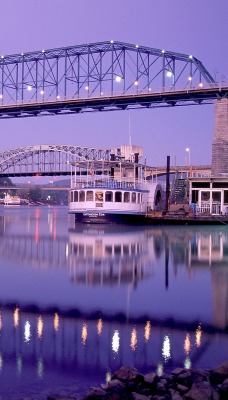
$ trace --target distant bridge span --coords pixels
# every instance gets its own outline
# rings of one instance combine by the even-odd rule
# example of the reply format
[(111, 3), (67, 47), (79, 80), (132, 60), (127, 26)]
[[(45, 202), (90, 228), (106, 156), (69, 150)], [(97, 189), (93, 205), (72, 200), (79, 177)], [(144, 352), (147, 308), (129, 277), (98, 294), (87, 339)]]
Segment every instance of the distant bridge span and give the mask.
[(228, 97), (228, 84), (224, 82), (219, 83), (215, 81), (199, 59), (190, 54), (183, 54), (161, 49), (157, 49), (136, 44), (112, 41), (86, 44), (47, 50), (45, 49), (33, 52), (10, 55), (0, 55), (0, 118), (15, 118), (100, 111), (110, 111), (137, 108), (169, 107), (180, 105), (205, 104)]
[[(0, 177), (11, 177), (34, 176), (59, 176), (64, 175), (69, 176), (71, 173), (71, 164), (80, 161), (88, 161), (88, 165), (95, 160), (100, 160), (109, 161), (111, 157), (111, 154), (115, 154), (116, 160), (117, 162), (126, 161), (126, 159), (122, 153), (121, 147), (110, 149), (99, 149), (69, 145), (34, 145), (0, 152)], [(201, 174), (205, 175), (209, 175), (211, 171), (211, 165), (204, 166), (171, 166), (170, 173), (180, 172), (180, 174), (189, 173), (197, 175)], [(166, 167), (162, 167), (146, 166), (147, 176), (151, 176), (154, 177), (164, 175), (166, 174)]]

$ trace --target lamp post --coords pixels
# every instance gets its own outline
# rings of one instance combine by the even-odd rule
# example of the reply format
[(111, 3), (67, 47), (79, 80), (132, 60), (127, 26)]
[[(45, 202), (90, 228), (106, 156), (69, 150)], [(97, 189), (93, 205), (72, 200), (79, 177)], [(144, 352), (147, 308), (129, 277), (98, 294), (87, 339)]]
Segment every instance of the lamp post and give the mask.
[(190, 147), (189, 149), (187, 146), (186, 151), (188, 154), (188, 165), (190, 168)]
[(188, 147), (187, 146), (186, 151), (188, 154), (188, 160), (187, 164), (189, 168), (189, 172), (187, 173), (187, 177), (190, 176), (191, 176), (190, 165), (190, 148)]

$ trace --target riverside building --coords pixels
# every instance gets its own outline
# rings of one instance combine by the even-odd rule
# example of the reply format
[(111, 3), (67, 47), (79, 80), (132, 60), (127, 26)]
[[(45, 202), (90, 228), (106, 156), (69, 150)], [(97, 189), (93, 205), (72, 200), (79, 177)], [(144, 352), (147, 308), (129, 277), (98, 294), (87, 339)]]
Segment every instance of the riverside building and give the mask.
[(194, 203), (196, 206), (196, 210), (200, 213), (206, 213), (218, 215), (219, 214), (228, 214), (228, 100), (226, 99), (215, 102), (215, 115), (214, 138), (212, 146), (212, 165), (211, 176), (197, 177), (189, 177), (189, 199), (190, 203)]

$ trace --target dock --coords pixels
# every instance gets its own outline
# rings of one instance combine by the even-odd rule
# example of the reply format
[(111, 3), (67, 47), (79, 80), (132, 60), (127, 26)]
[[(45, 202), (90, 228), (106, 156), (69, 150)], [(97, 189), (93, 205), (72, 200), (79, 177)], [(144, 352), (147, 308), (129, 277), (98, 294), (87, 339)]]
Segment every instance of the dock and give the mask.
[(150, 212), (146, 214), (146, 224), (163, 225), (228, 225), (228, 215), (216, 215), (200, 214), (182, 213), (184, 214), (178, 213), (165, 213), (161, 211), (153, 211), (155, 212)]

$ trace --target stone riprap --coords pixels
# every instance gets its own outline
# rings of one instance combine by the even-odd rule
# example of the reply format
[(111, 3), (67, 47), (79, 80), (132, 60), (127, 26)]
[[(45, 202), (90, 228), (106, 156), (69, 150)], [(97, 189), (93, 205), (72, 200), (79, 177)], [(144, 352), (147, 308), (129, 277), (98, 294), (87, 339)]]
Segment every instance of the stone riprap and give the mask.
[(143, 375), (134, 368), (122, 367), (113, 374), (110, 381), (106, 384), (103, 384), (99, 387), (91, 387), (83, 399), (86, 400), (171, 400), (228, 400), (228, 361), (211, 370), (200, 370), (177, 368), (168, 375), (164, 374), (160, 376), (153, 372)]

